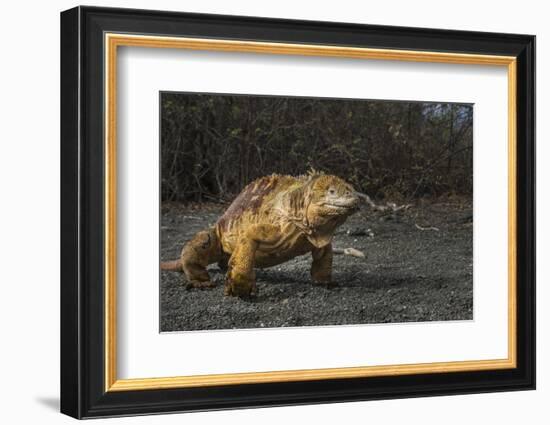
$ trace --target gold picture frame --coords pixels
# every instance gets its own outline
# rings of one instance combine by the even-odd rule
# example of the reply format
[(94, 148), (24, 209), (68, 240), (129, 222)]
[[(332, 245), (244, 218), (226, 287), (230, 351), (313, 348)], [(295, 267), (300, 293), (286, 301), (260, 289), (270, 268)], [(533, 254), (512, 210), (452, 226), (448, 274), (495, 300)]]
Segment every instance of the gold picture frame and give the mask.
[[(208, 39), (167, 37), (105, 33), (105, 70), (107, 83), (105, 87), (106, 113), (105, 151), (107, 167), (105, 193), (106, 217), (105, 250), (106, 256), (105, 297), (105, 364), (105, 391), (142, 390), (292, 381), (303, 380), (336, 379), (354, 377), (366, 377), (448, 372), (489, 370), (514, 368), (516, 364), (516, 247), (516, 136), (515, 129), (516, 107), (516, 58), (511, 56), (500, 56), (401, 50), (325, 46)], [(338, 57), (345, 58), (460, 64), (506, 67), (508, 75), (508, 196), (509, 203), (508, 218), (509, 239), (508, 244), (508, 357), (503, 359), (392, 365), (262, 372), (132, 379), (117, 379), (116, 370), (116, 172), (116, 122), (117, 52), (119, 47), (142, 47), (271, 54)]]

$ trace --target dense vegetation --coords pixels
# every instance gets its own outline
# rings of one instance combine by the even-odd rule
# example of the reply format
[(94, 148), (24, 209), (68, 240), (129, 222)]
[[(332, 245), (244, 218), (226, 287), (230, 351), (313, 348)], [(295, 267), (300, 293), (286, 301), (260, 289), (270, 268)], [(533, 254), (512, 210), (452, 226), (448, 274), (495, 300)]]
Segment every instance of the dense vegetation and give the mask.
[(162, 201), (225, 201), (231, 198), (249, 182), (260, 176), (272, 173), (301, 174), (314, 169), (341, 176), (363, 191), (378, 199), (414, 198), (452, 193), (470, 196), (472, 192), (472, 131), (473, 109), (471, 105), (435, 103), (307, 98), (268, 96), (251, 96), (161, 93), (161, 137)]

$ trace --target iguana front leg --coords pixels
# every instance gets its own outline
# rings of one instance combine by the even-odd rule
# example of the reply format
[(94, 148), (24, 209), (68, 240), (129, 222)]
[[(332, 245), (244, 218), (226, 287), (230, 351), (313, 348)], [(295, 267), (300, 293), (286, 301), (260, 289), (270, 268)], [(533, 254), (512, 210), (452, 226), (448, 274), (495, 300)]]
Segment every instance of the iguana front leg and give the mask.
[(257, 289), (254, 270), (256, 250), (263, 244), (271, 244), (277, 240), (280, 232), (279, 227), (273, 225), (261, 224), (249, 226), (238, 238), (237, 243), (229, 260), (227, 277), (225, 283), (224, 294), (230, 296), (248, 297), (252, 295), (257, 295)]
[(332, 268), (333, 256), (332, 245), (329, 244), (321, 248), (315, 248), (312, 252), (313, 261), (311, 269), (311, 276), (314, 284), (332, 286)]

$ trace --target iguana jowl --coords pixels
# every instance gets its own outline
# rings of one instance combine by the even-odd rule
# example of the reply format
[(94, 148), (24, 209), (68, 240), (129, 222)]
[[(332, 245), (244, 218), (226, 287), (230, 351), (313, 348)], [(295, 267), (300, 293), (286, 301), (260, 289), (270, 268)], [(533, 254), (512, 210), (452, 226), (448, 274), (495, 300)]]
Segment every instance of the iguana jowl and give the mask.
[[(367, 196), (356, 192), (350, 184), (335, 176), (317, 173), (297, 177), (275, 174), (257, 179), (244, 188), (212, 228), (199, 232), (184, 247), (179, 260), (161, 263), (161, 268), (165, 270), (179, 270), (185, 273), (189, 286), (201, 288), (214, 286), (206, 269), (209, 264), (218, 263), (222, 269), (228, 268), (224, 291), (226, 295), (245, 297), (257, 294), (254, 267), (263, 268), (280, 264), (300, 255), (311, 252), (313, 259), (311, 270), (312, 282), (318, 284), (331, 284), (333, 251), (331, 242), (336, 229), (352, 214), (358, 210), (361, 198), (371, 201)], [(350, 255), (363, 256), (359, 251)]]

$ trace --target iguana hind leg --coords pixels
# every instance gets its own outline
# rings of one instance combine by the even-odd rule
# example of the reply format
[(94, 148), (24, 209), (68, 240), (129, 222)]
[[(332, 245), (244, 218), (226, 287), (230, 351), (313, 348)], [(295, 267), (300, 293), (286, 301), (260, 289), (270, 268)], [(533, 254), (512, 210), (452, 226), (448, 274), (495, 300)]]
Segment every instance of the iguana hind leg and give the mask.
[(237, 243), (229, 260), (228, 267), (229, 267), (224, 290), (225, 295), (232, 296), (246, 297), (257, 295), (257, 289), (254, 269), (256, 252), (262, 244), (270, 244), (276, 241), (279, 236), (279, 229), (277, 226), (264, 224), (252, 225), (238, 237)]
[(312, 251), (313, 262), (311, 269), (311, 275), (313, 283), (317, 285), (325, 285), (329, 287), (333, 286), (332, 277), (332, 270), (333, 256), (332, 245), (328, 244), (322, 248), (317, 248)]
[(206, 268), (210, 264), (217, 262), (222, 258), (222, 252), (220, 243), (214, 227), (197, 233), (183, 248), (181, 256), (181, 265), (187, 279), (187, 288), (207, 288), (216, 286), (211, 280)]

